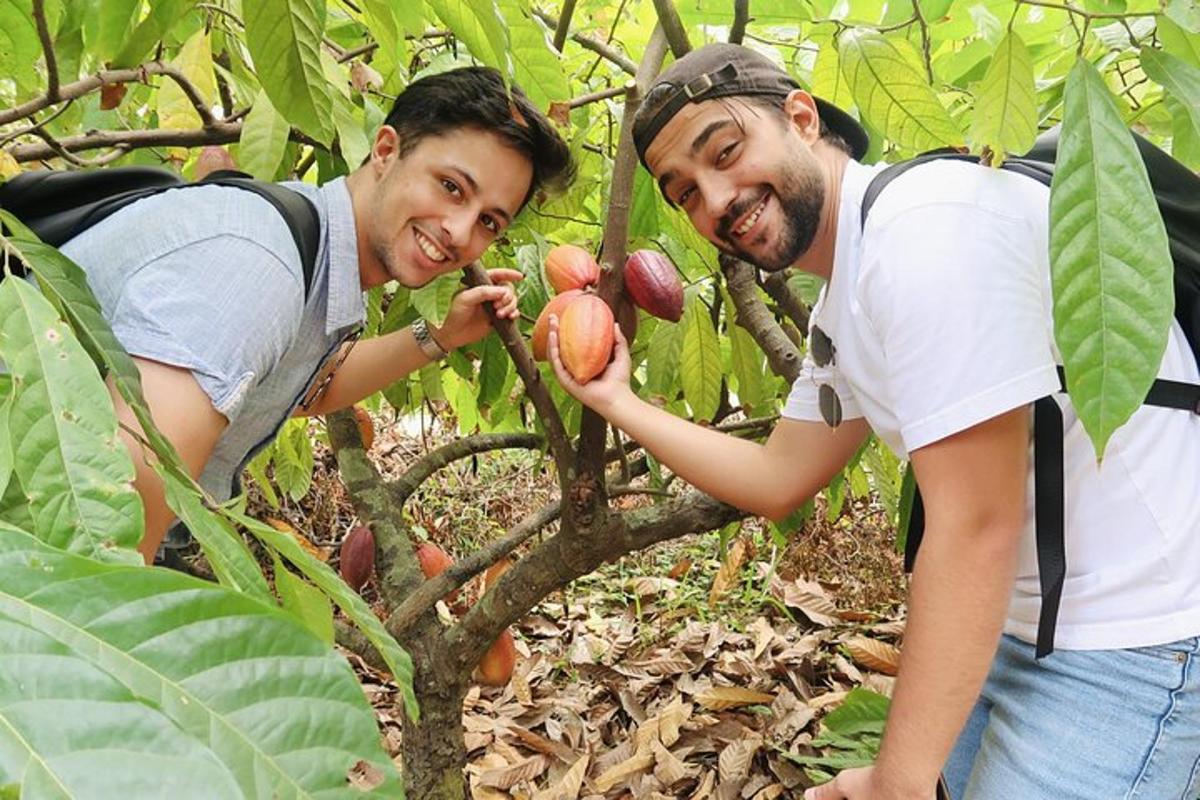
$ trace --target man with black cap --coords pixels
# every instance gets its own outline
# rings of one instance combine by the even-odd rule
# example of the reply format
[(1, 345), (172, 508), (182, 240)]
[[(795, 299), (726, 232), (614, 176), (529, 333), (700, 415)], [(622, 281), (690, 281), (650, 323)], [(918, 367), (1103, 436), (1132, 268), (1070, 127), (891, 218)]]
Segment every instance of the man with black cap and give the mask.
[[(633, 126), (638, 154), (669, 202), (685, 210), (695, 228), (721, 250), (771, 272), (795, 266), (828, 281), (812, 313), (808, 354), (776, 429), (762, 446), (695, 425), (638, 399), (629, 386), (630, 359), (618, 327), (614, 361), (603, 376), (581, 387), (561, 366), (553, 320), (549, 354), (567, 391), (615, 423), (686, 480), (719, 499), (771, 518), (782, 518), (817, 493), (844, 467), (871, 431), (913, 466), (924, 499), (925, 533), (911, 583), (902, 663), (879, 756), (873, 767), (845, 771), (806, 798), (932, 798), (942, 770), (954, 798), (1194, 798), (1200, 772), (1200, 504), (1190, 483), (1200, 470), (1200, 422), (1196, 416), (1143, 406), (1113, 438), (1100, 465), (1066, 395), (1058, 395), (1063, 414), (1067, 560), (1052, 654), (1036, 659), (1040, 593), (1029, 491), (1031, 404), (1059, 390), (1048, 258), (1048, 189), (1025, 177), (952, 160), (927, 163), (894, 180), (862, 221), (863, 193), (880, 168), (861, 165), (868, 137), (851, 116), (812, 96), (767, 58), (741, 46), (708, 45), (674, 62), (649, 91)], [(1160, 369), (1161, 377), (1197, 383), (1196, 362), (1176, 324)]]

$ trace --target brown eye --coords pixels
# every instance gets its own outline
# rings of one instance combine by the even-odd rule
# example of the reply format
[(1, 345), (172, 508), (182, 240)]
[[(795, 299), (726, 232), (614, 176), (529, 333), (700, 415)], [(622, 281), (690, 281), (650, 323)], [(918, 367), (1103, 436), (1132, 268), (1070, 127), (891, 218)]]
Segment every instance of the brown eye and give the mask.
[(444, 189), (449, 193), (453, 195), (461, 195), (461, 190), (457, 184), (448, 179), (442, 179), (441, 183)]

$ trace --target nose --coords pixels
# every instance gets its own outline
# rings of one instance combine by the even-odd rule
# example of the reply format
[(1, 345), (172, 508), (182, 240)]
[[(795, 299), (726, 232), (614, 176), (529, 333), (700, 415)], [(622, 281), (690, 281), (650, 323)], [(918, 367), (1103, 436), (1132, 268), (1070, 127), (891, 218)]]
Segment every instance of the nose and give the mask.
[(733, 204), (737, 195), (736, 189), (728, 179), (718, 173), (697, 180), (697, 190), (700, 191), (704, 209), (711, 225), (715, 227)]
[(451, 247), (460, 252), (466, 248), (471, 240), (471, 236), (477, 214), (474, 209), (460, 208), (446, 215), (443, 219), (442, 226)]

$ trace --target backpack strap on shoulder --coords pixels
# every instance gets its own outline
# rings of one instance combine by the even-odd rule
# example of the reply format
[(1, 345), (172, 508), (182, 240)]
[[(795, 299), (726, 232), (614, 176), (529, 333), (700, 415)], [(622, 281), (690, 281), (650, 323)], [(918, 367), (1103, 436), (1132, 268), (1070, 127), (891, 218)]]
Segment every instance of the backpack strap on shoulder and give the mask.
[(218, 185), (244, 189), (253, 192), (271, 204), (285, 221), (299, 252), (302, 263), (306, 301), (310, 294), (315, 274), (320, 238), (320, 222), (317, 210), (308, 198), (295, 191), (273, 183), (256, 180), (246, 173), (233, 170), (217, 170), (197, 183)]
[(1052, 652), (1057, 619), (1066, 572), (1065, 545), (1064, 427), (1062, 410), (1051, 395), (1035, 401), (1033, 412), (1035, 508), (1035, 538), (1041, 598), (1035, 657), (1041, 659)]

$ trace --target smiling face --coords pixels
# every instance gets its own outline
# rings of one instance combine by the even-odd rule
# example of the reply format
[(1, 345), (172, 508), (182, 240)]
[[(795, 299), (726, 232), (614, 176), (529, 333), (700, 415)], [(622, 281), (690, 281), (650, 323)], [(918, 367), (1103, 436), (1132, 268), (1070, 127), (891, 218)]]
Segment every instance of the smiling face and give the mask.
[(395, 131), (386, 125), (379, 131), (369, 162), (360, 170), (372, 185), (354, 202), (358, 230), (360, 270), (364, 289), (393, 280), (410, 289), (421, 286), (441, 275), (464, 267), (479, 258), (483, 252), (510, 223), (520, 209), (529, 190), (533, 174), (532, 163), (495, 134), (470, 127), (424, 137), (402, 156)]
[(695, 229), (720, 249), (770, 272), (785, 269), (809, 251), (819, 229), (825, 194), (823, 171), (811, 148), (819, 136), (819, 123), (811, 97), (801, 91), (792, 93), (782, 113), (741, 97), (686, 104), (661, 130), (645, 152), (647, 162), (666, 198), (686, 211)]

